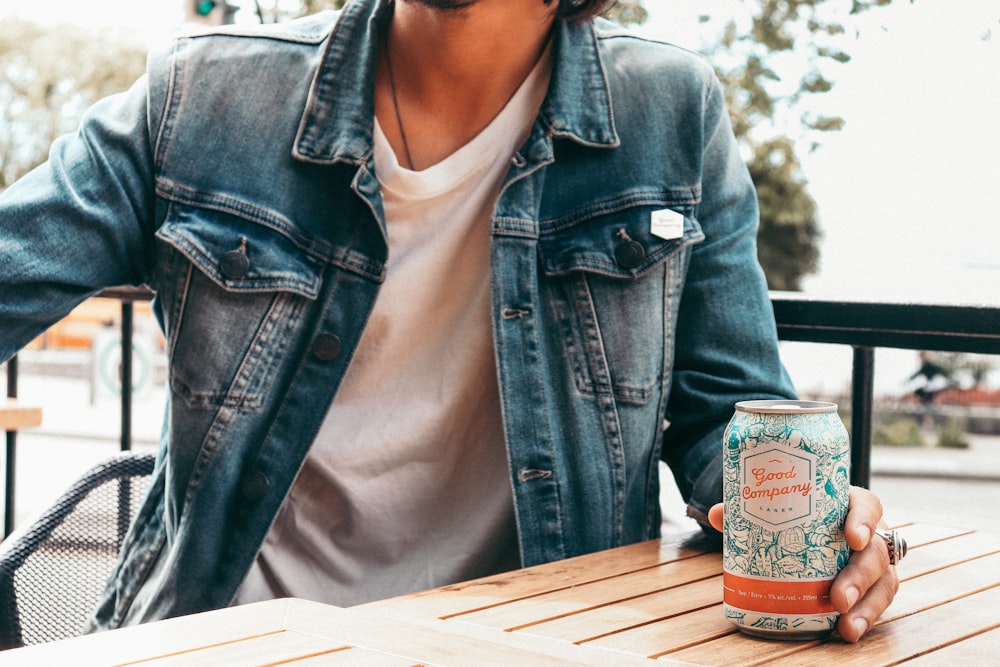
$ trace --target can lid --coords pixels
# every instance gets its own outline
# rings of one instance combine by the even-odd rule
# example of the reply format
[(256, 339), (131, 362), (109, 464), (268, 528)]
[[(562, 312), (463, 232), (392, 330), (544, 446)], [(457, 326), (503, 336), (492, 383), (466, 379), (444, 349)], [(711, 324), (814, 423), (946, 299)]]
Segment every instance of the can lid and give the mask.
[(750, 400), (737, 402), (735, 406), (737, 410), (745, 412), (790, 413), (819, 413), (836, 412), (838, 408), (837, 403), (820, 401), (786, 400)]

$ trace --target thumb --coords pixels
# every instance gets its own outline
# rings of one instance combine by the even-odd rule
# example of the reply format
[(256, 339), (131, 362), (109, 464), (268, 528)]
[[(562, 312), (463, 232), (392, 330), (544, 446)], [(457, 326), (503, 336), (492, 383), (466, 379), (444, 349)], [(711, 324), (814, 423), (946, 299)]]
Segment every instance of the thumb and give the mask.
[(710, 524), (718, 531), (722, 533), (724, 521), (724, 506), (722, 503), (718, 503), (709, 508), (708, 517)]

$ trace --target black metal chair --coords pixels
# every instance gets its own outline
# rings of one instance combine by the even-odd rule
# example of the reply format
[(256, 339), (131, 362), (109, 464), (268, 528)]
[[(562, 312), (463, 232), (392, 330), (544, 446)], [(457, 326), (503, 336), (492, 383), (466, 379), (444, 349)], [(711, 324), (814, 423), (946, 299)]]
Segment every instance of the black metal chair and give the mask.
[(0, 649), (42, 643), (78, 635), (87, 617), (92, 611), (114, 565), (127, 530), (141, 503), (154, 466), (155, 455), (144, 453), (125, 453), (103, 462), (85, 474), (49, 509), (32, 524), (0, 543)]

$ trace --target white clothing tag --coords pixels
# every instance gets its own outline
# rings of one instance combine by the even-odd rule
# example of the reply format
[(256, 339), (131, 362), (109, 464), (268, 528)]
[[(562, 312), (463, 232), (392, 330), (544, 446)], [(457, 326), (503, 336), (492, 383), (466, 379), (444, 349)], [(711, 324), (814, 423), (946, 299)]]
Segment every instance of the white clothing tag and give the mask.
[(651, 212), (650, 229), (650, 233), (664, 240), (672, 240), (681, 238), (683, 231), (683, 226), (684, 218), (682, 214), (670, 209), (662, 209)]

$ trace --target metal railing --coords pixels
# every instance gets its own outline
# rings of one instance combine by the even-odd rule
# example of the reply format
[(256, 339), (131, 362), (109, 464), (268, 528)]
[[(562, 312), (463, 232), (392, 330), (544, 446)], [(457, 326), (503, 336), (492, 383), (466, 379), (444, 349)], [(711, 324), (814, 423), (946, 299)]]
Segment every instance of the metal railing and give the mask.
[[(852, 446), (852, 484), (870, 486), (873, 406), (874, 350), (881, 347), (892, 348), (996, 354), (1000, 355), (1000, 307), (983, 305), (957, 305), (847, 301), (813, 298), (797, 293), (776, 292), (771, 295), (780, 340), (847, 345), (853, 348), (851, 412)], [(100, 293), (101, 297), (117, 299), (121, 302), (121, 422), (120, 449), (125, 452), (132, 447), (132, 347), (134, 302), (151, 299), (150, 290), (131, 288), (116, 288)], [(5, 489), (5, 536), (12, 529), (15, 481), (15, 433), (7, 433), (7, 483)], [(8, 395), (17, 395), (17, 357), (8, 363)]]
[(847, 345), (853, 347), (851, 413), (852, 451), (852, 484), (870, 486), (874, 371), (874, 349), (891, 348), (991, 354), (1000, 354), (1000, 307), (985, 305), (951, 305), (923, 303), (873, 302), (848, 301), (812, 298), (798, 293), (771, 293), (780, 340)]

